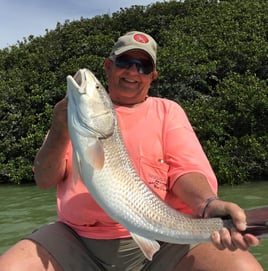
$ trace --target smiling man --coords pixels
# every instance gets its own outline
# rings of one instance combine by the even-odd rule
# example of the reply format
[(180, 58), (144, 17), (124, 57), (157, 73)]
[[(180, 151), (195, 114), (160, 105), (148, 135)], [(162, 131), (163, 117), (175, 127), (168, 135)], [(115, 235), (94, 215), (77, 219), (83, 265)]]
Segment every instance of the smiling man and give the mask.
[(171, 244), (162, 242), (160, 248), (151, 261), (147, 260), (127, 230), (121, 225), (109, 217), (97, 204), (81, 180), (74, 182), (72, 171), (72, 149), (67, 124), (67, 97), (55, 105), (50, 131), (36, 156), (34, 164), (36, 184), (42, 188), (57, 187), (57, 198), (58, 218), (56, 222), (40, 228), (16, 244), (0, 257), (1, 271), (57, 270), (72, 271), (101, 271), (105, 270), (128, 271), (177, 271), (263, 271), (262, 267), (248, 251), (250, 247), (259, 244), (259, 240), (252, 235), (239, 233), (246, 229), (246, 217), (244, 211), (236, 204), (220, 200), (217, 196), (217, 180), (208, 160), (182, 107), (171, 100), (147, 96), (153, 80), (157, 79), (156, 60), (156, 43), (153, 38), (145, 33), (134, 31), (121, 36), (115, 44), (110, 55), (105, 61), (104, 66), (107, 77), (109, 94), (113, 102), (123, 139), (130, 158), (141, 179), (165, 202), (181, 212), (195, 215), (199, 217), (230, 216), (235, 226), (231, 231), (225, 228), (211, 235), (211, 242), (207, 243), (188, 245)]

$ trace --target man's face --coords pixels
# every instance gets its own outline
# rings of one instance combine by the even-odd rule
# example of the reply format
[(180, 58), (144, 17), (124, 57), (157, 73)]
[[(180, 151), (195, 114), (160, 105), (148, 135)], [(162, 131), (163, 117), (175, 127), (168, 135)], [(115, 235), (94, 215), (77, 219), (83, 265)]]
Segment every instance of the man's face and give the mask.
[[(109, 94), (113, 102), (123, 105), (134, 105), (141, 102), (145, 100), (149, 90), (151, 82), (157, 77), (157, 71), (153, 67), (152, 61), (150, 57), (144, 52), (140, 50), (132, 50), (120, 55), (118, 61), (114, 60), (107, 59), (105, 62), (105, 68), (108, 81)], [(152, 69), (149, 69), (151, 65)], [(148, 74), (146, 73), (151, 72)]]

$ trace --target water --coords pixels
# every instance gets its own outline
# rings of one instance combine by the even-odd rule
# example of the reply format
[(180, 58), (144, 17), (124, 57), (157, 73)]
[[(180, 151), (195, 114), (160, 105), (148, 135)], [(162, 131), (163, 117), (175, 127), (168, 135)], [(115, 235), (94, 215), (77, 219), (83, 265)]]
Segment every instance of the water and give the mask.
[[(0, 188), (0, 201), (1, 205), (0, 210), (0, 255), (9, 247), (23, 237), (28, 234), (34, 229), (44, 224), (52, 222), (56, 219), (55, 189), (47, 190), (40, 190), (35, 186), (10, 186), (2, 185)], [(262, 206), (268, 206), (268, 199), (267, 195), (268, 187), (268, 180), (267, 182), (255, 183), (237, 186), (236, 187), (224, 186), (220, 187), (219, 192), (221, 198), (225, 200), (229, 200), (237, 203), (244, 208), (250, 208)], [(268, 238), (263, 240), (261, 244), (257, 247), (252, 248), (251, 251), (256, 257), (262, 265), (265, 270), (268, 270), (268, 256), (267, 252), (268, 246)]]
[(12, 186), (0, 185), (0, 204), (1, 202), (0, 211), (0, 254), (14, 243), (40, 226), (47, 223), (54, 221), (56, 217), (56, 207), (55, 190), (41, 190), (34, 186)]

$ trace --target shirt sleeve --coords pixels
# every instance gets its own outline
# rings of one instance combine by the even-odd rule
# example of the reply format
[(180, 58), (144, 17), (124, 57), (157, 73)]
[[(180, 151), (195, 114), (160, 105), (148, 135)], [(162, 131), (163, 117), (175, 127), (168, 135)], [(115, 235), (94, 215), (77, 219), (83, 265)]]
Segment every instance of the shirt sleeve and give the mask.
[(186, 114), (182, 108), (177, 104), (173, 103), (167, 115), (165, 131), (165, 158), (166, 162), (169, 166), (169, 170), (168, 174), (169, 180), (169, 189), (171, 189), (177, 179), (181, 176), (187, 173), (193, 172), (197, 172), (201, 173), (205, 175), (212, 189), (216, 194), (217, 190), (217, 180), (212, 168), (202, 147), (190, 123)]

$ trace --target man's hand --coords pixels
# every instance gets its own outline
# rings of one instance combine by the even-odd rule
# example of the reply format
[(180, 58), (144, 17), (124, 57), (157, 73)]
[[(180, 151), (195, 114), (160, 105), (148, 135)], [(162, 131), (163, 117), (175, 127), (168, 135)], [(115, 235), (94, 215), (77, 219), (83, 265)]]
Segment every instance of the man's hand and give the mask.
[(248, 250), (252, 246), (257, 246), (261, 241), (252, 234), (247, 234), (243, 235), (241, 234), (246, 228), (246, 216), (244, 210), (240, 208), (237, 204), (220, 200), (216, 200), (211, 202), (206, 211), (206, 217), (218, 217), (231, 216), (235, 228), (231, 229), (224, 228), (218, 232), (212, 232), (211, 239), (213, 243), (218, 249), (222, 250), (226, 248), (232, 251), (237, 250), (235, 249)]

